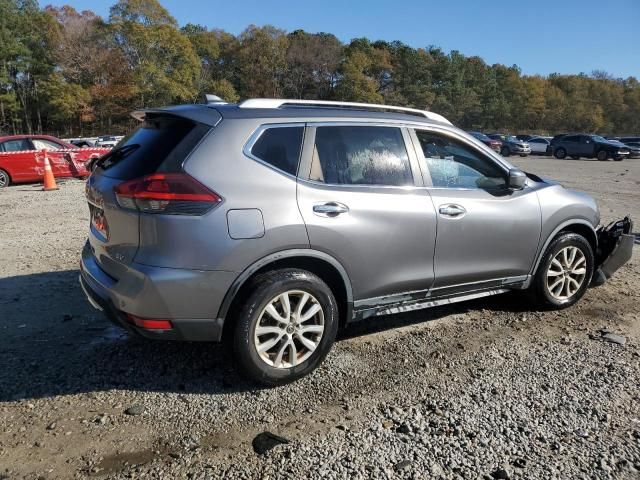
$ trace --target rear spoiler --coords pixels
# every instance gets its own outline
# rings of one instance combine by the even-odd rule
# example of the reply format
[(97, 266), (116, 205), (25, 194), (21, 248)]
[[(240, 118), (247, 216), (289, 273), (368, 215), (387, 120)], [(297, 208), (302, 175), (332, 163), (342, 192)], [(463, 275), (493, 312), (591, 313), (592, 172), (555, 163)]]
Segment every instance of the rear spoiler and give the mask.
[(185, 105), (152, 109), (136, 110), (130, 113), (130, 116), (139, 122), (144, 121), (147, 116), (156, 115), (167, 115), (185, 118), (194, 122), (203, 124), (215, 127), (222, 119), (222, 115), (211, 105), (194, 104), (192, 105)]

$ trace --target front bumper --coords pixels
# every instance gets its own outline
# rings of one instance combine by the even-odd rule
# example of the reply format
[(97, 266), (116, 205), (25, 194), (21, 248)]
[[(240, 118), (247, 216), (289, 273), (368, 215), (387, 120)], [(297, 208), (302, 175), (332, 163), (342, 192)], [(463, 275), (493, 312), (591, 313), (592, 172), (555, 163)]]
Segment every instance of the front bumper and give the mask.
[(596, 253), (596, 269), (593, 278), (592, 284), (597, 285), (601, 285), (608, 279), (612, 277), (615, 272), (630, 260), (632, 256), (635, 237), (632, 232), (633, 228), (633, 222), (629, 216), (623, 219), (612, 223), (605, 227), (599, 227), (596, 232), (598, 236), (598, 247)]
[[(215, 317), (228, 289), (235, 278), (236, 274), (231, 272), (214, 272), (171, 269), (130, 264), (120, 279), (115, 279), (102, 270), (88, 244), (83, 249), (80, 267), (80, 283), (90, 303), (96, 308), (103, 311), (111, 322), (129, 331), (154, 339), (196, 341), (220, 341), (222, 333), (223, 320)], [(144, 318), (169, 320), (173, 328), (169, 330), (161, 330), (141, 328), (133, 324), (127, 314)]]

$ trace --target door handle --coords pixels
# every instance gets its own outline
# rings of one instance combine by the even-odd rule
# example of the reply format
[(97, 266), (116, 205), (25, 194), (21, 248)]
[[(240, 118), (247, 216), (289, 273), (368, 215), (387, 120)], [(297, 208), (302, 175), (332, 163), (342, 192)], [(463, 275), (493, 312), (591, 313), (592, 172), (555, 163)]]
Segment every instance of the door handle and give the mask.
[(313, 206), (313, 211), (316, 215), (328, 217), (334, 217), (348, 212), (349, 210), (347, 206), (343, 204), (336, 202), (326, 202), (322, 203), (318, 203)]
[(439, 213), (443, 216), (455, 218), (459, 218), (466, 213), (466, 209), (460, 205), (454, 204), (447, 204), (439, 206)]

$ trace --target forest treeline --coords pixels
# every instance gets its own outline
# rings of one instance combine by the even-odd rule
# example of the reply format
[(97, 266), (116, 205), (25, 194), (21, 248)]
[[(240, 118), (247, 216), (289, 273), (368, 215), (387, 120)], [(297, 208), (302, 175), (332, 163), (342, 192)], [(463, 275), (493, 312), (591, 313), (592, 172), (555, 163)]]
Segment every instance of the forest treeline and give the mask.
[(250, 26), (238, 35), (201, 25), (189, 24), (181, 26), (157, 0), (121, 0), (111, 7), (107, 20), (90, 11), (79, 12), (69, 6), (41, 8), (36, 0), (0, 0), (0, 132), (13, 133), (47, 132), (67, 137), (128, 131), (133, 124), (128, 112), (145, 107), (200, 102), (204, 93), (214, 93), (230, 102), (253, 97), (277, 97), (385, 103), (427, 109), (443, 114), (459, 127), (516, 132), (546, 132), (583, 131), (607, 133), (640, 133), (640, 84), (636, 78), (617, 79), (600, 70), (589, 74), (537, 76), (523, 75), (518, 66), (488, 65), (478, 56), (466, 56), (457, 51), (446, 52), (437, 47), (413, 48), (399, 41), (389, 42), (357, 38), (345, 44), (330, 33), (287, 32), (272, 26)]

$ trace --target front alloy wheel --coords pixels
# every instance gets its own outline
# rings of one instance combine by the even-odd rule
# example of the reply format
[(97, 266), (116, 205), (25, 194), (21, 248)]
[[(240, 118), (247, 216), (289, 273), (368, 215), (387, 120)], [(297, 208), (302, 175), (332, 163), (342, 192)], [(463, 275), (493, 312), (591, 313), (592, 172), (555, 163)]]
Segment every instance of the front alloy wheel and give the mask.
[(579, 234), (571, 232), (563, 232), (556, 237), (545, 250), (531, 285), (531, 292), (539, 305), (548, 308), (565, 308), (574, 304), (584, 295), (593, 275), (594, 269), (594, 257), (591, 245), (587, 239)]
[(584, 282), (586, 274), (586, 258), (583, 252), (579, 248), (572, 246), (564, 248), (557, 253), (551, 261), (547, 270), (547, 281), (546, 285), (550, 295), (560, 301), (565, 301), (571, 298), (581, 287)]

